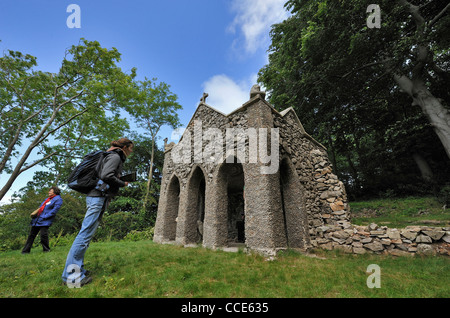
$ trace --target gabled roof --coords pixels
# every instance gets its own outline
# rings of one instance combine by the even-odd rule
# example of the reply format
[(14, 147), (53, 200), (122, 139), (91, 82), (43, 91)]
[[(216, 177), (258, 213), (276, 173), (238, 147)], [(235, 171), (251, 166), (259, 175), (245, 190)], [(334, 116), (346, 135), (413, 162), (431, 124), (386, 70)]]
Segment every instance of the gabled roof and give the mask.
[[(225, 118), (229, 117), (234, 114), (243, 110), (252, 104), (257, 101), (261, 101), (268, 106), (271, 110), (273, 112), (280, 115), (281, 117), (285, 117), (287, 114), (292, 113), (296, 122), (300, 129), (300, 130), (304, 136), (312, 141), (319, 146), (326, 150), (326, 147), (321, 144), (306, 132), (297, 115), (294, 109), (290, 107), (280, 112), (275, 109), (270, 103), (265, 100), (264, 95), (257, 94), (248, 101), (246, 102), (240, 107), (228, 114), (223, 113), (202, 101), (198, 105), (196, 110), (192, 116), (187, 126), (188, 127), (194, 119), (200, 107), (200, 106), (204, 106), (222, 116)], [(184, 133), (179, 140), (179, 142), (183, 139)]]

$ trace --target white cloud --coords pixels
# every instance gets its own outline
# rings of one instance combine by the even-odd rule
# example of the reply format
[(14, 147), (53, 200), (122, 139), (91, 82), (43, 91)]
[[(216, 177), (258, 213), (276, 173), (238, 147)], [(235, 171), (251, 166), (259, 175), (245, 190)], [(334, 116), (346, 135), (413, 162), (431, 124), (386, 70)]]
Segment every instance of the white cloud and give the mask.
[(250, 92), (251, 87), (256, 83), (256, 74), (252, 74), (249, 78), (237, 82), (226, 75), (220, 74), (212, 77), (203, 84), (203, 88), (209, 95), (206, 101), (207, 104), (225, 114), (228, 114), (240, 107), (249, 100)]
[[(289, 17), (289, 13), (284, 7), (286, 0), (233, 0), (231, 7), (231, 11), (236, 12), (236, 17), (227, 30), (235, 34), (237, 29), (239, 29), (241, 34), (244, 38), (244, 47), (246, 52), (251, 54), (262, 48), (267, 50), (270, 40), (269, 34), (271, 25), (281, 22)], [(234, 42), (234, 47), (239, 46), (238, 42), (239, 38)]]

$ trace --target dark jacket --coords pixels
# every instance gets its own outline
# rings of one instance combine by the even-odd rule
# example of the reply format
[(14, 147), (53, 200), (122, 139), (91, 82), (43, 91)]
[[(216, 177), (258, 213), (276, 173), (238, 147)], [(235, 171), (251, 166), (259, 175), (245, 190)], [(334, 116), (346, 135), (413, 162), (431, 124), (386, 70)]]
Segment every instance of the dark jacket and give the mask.
[(120, 187), (125, 187), (125, 182), (119, 179), (122, 173), (123, 164), (126, 159), (126, 156), (120, 148), (109, 151), (106, 156), (103, 160), (100, 166), (99, 171), (99, 178), (110, 187), (103, 193), (96, 189), (91, 190), (87, 195), (95, 197), (104, 196), (112, 197), (118, 194)]
[[(63, 203), (63, 201), (60, 195), (56, 195), (44, 208), (43, 212), (37, 217), (33, 219), (32, 220), (30, 224), (33, 226), (51, 226), (57, 213), (61, 207)], [(43, 204), (44, 204), (46, 200), (44, 200), (40, 206), (41, 208)]]

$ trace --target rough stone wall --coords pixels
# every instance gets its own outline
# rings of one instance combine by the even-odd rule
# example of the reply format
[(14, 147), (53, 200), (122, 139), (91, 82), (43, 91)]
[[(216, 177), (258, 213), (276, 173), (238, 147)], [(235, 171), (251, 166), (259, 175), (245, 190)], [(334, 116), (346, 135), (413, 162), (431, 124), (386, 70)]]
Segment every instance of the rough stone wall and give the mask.
[(327, 238), (327, 243), (321, 245), (322, 248), (330, 250), (339, 249), (347, 253), (362, 254), (368, 253), (385, 254), (400, 256), (420, 254), (425, 255), (433, 255), (440, 254), (450, 256), (450, 228), (444, 227), (410, 226), (403, 229), (390, 228), (386, 226), (379, 226), (373, 223), (367, 226), (359, 226), (353, 225), (343, 230), (337, 231), (325, 226), (322, 229), (324, 238)]
[(322, 226), (327, 225), (335, 229), (342, 229), (348, 226), (349, 222), (349, 209), (344, 185), (333, 172), (332, 167), (325, 148), (308, 135), (304, 130), (293, 110), (289, 110), (283, 116), (275, 112), (273, 114), (275, 127), (280, 128), (281, 148), (280, 152), (281, 156), (288, 156), (296, 168), (296, 172), (305, 192), (303, 195), (305, 202), (308, 220), (310, 237), (312, 246), (315, 247), (328, 242), (324, 241), (321, 229)]

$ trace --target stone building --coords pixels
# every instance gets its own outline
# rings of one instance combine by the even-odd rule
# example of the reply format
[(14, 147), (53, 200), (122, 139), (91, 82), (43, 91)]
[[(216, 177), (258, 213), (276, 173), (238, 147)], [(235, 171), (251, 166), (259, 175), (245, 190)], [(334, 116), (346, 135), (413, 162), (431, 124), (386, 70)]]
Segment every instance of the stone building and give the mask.
[(250, 100), (227, 116), (206, 104), (206, 93), (178, 143), (165, 144), (165, 157), (157, 218), (155, 227), (154, 242), (173, 243), (182, 245), (199, 244), (209, 248), (222, 248), (244, 244), (248, 249), (268, 254), (287, 248), (305, 250), (325, 243), (324, 238), (325, 230), (342, 231), (350, 226), (348, 205), (344, 186), (333, 173), (326, 149), (306, 132), (292, 107), (279, 112), (265, 100), (265, 93), (255, 84), (250, 93)]
[(325, 148), (307, 134), (292, 107), (278, 113), (265, 99), (265, 95), (256, 84), (250, 92), (250, 100), (227, 116), (207, 105), (205, 94), (178, 144), (165, 144), (165, 157), (157, 218), (155, 226), (154, 241), (160, 243), (170, 243), (183, 245), (200, 244), (208, 248), (218, 249), (233, 246), (244, 246), (251, 250), (265, 254), (273, 254), (285, 248), (304, 250), (317, 247), (330, 250), (339, 249), (348, 253), (386, 253), (398, 256), (420, 254), (440, 254), (450, 256), (450, 227), (409, 226), (404, 229), (394, 229), (374, 224), (359, 226), (350, 223), (350, 213), (344, 186), (334, 173)]

